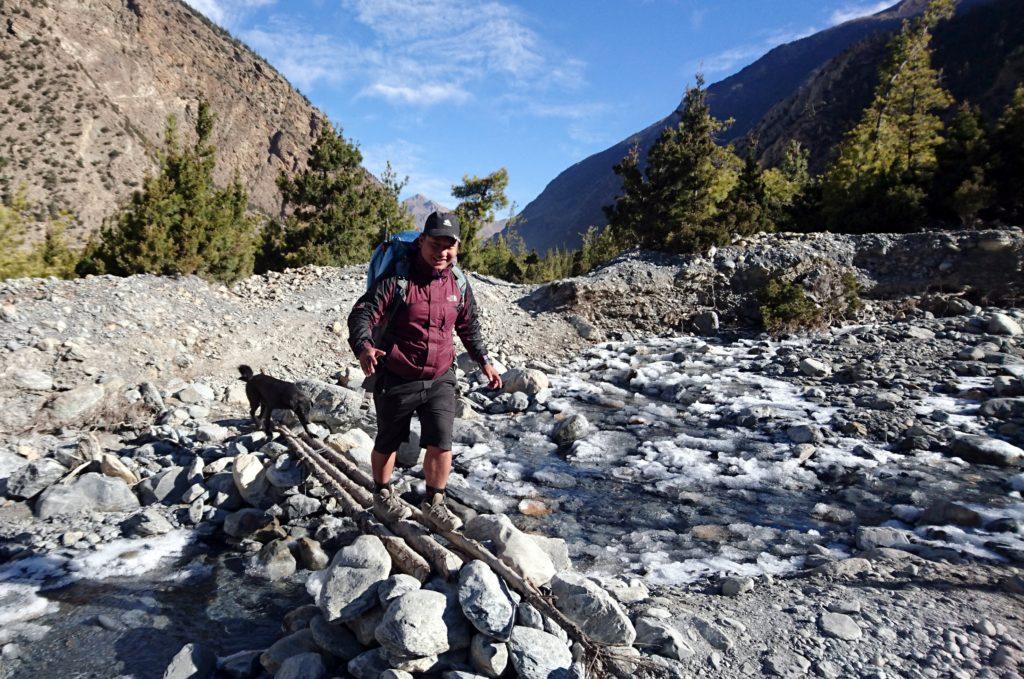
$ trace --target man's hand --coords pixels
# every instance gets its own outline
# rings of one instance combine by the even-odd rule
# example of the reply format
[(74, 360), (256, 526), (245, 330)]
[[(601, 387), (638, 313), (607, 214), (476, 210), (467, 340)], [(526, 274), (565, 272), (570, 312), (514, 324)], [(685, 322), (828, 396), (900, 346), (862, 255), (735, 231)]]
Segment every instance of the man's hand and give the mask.
[(366, 376), (373, 375), (376, 369), (377, 363), (379, 358), (384, 356), (386, 352), (371, 346), (367, 346), (359, 356), (360, 367)]
[(482, 372), (488, 379), (488, 388), (497, 390), (502, 388), (502, 379), (492, 364), (488, 363), (482, 367)]

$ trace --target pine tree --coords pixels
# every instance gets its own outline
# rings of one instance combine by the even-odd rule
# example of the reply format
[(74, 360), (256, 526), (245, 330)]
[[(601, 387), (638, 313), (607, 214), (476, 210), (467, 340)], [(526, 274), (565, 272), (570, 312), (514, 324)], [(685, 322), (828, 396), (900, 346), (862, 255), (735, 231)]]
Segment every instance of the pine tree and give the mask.
[(55, 276), (60, 278), (69, 279), (74, 277), (78, 254), (69, 247), (64, 236), (68, 228), (70, 219), (65, 215), (47, 224), (45, 231), (44, 239), (33, 250), (30, 259), (36, 271), (31, 275), (42, 276)]
[(790, 140), (787, 144), (783, 159), (779, 166), (765, 171), (763, 175), (765, 187), (768, 218), (776, 229), (787, 231), (799, 230), (801, 219), (810, 207), (809, 203), (814, 182), (810, 174), (808, 164), (809, 153), (798, 140)]
[(411, 227), (411, 220), (399, 204), (393, 188), (375, 181), (362, 167), (362, 156), (356, 145), (348, 140), (327, 121), (323, 121), (320, 134), (312, 149), (306, 169), (292, 178), (282, 172), (277, 181), (282, 194), (282, 212), (290, 213), (282, 224), (270, 224), (264, 235), (258, 270), (309, 265), (338, 266), (366, 262), (386, 229), (394, 233)]
[(761, 232), (772, 231), (774, 227), (769, 209), (768, 194), (763, 170), (756, 159), (756, 144), (751, 143), (748, 147), (748, 152), (738, 179), (723, 204), (719, 217), (719, 221), (727, 232), (732, 234), (745, 235)]
[(255, 247), (255, 222), (247, 213), (248, 194), (237, 177), (227, 188), (218, 189), (212, 180), (216, 161), (216, 149), (210, 142), (215, 118), (205, 101), (200, 101), (195, 125), (196, 143), (190, 148), (179, 148), (176, 122), (173, 116), (168, 117), (164, 146), (159, 155), (159, 174), (145, 177), (141, 190), (135, 192), (123, 210), (104, 224), (97, 239), (92, 240), (77, 268), (79, 273), (108, 273), (123, 275), (147, 272), (161, 274), (196, 274), (222, 281), (230, 281), (251, 274)]
[(932, 193), (933, 210), (938, 218), (947, 221), (955, 221), (965, 226), (975, 221), (977, 214), (989, 205), (993, 196), (993, 192), (987, 181), (984, 168), (989, 156), (989, 145), (980, 111), (977, 107), (962, 103), (947, 128), (944, 141), (936, 150), (937, 165)]
[(20, 190), (0, 203), (0, 279), (12, 278), (26, 275), (29, 267), (29, 263), (24, 247), (27, 231), (26, 221), (29, 207), (24, 190)]
[(459, 252), (460, 266), (467, 267), (477, 267), (476, 252), (479, 247), (478, 238), (479, 231), (485, 224), (495, 221), (497, 211), (506, 207), (510, 204), (505, 193), (508, 183), (508, 172), (504, 167), (483, 177), (465, 175), (461, 184), (452, 187), (452, 195), (461, 200), (454, 211), (459, 219), (462, 237)]
[(646, 169), (641, 174), (638, 149), (634, 149), (613, 169), (623, 179), (623, 189), (615, 204), (604, 209), (610, 224), (616, 232), (644, 247), (680, 252), (690, 252), (724, 241), (727, 235), (714, 218), (719, 200), (730, 190), (732, 181), (725, 176), (731, 150), (717, 147), (716, 136), (730, 124), (713, 118), (707, 103), (703, 77), (698, 74), (696, 85), (686, 91), (679, 124), (666, 128), (648, 153)]
[(1000, 117), (993, 135), (993, 145), (994, 155), (991, 172), (992, 180), (995, 186), (997, 207), (999, 217), (1008, 223), (1015, 225), (1024, 225), (1024, 163), (1024, 85), (1019, 85), (1016, 90), (1012, 100)]
[(923, 224), (926, 217), (926, 197), (936, 166), (936, 149), (941, 144), (943, 124), (937, 113), (951, 105), (953, 99), (940, 84), (940, 73), (931, 66), (931, 33), (938, 22), (953, 16), (954, 0), (932, 0), (922, 15), (913, 21), (905, 21), (902, 30), (890, 42), (887, 57), (881, 68), (872, 103), (865, 110), (859, 123), (848, 133), (839, 147), (837, 160), (826, 171), (822, 187), (826, 228), (841, 231), (911, 230)]

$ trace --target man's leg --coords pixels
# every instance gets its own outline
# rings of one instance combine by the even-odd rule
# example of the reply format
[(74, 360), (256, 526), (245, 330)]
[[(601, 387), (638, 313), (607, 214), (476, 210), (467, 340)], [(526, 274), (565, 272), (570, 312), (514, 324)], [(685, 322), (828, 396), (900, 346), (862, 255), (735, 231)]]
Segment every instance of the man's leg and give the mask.
[(454, 374), (438, 380), (432, 389), (427, 402), (417, 409), (421, 424), (421, 442), (427, 447), (423, 467), (427, 488), (426, 496), (421, 507), (427, 520), (437, 528), (447, 531), (457, 530), (462, 527), (462, 522), (446, 505), (446, 488), (452, 464), (452, 430), (454, 421), (455, 401)]
[(396, 460), (396, 455), (394, 451), (387, 453), (383, 453), (374, 448), (371, 455), (371, 464), (374, 483), (378, 486), (383, 486), (389, 484), (391, 480)]
[(439, 491), (445, 491), (452, 464), (452, 450), (446, 450), (434, 445), (427, 445), (423, 466), (424, 475), (428, 489), (435, 489)]

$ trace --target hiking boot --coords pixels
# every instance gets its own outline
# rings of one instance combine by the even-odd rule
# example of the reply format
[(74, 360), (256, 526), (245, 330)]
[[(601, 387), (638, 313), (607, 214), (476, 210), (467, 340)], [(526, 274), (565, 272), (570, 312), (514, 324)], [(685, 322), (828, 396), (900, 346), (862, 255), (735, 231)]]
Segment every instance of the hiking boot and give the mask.
[(424, 499), (420, 507), (424, 514), (424, 517), (427, 522), (436, 528), (445, 531), (452, 531), (459, 530), (463, 525), (461, 520), (446, 505), (444, 493), (435, 493), (432, 497)]
[(398, 495), (389, 487), (379, 489), (374, 495), (373, 512), (377, 518), (386, 523), (392, 523), (406, 518), (411, 514), (411, 509), (401, 501)]

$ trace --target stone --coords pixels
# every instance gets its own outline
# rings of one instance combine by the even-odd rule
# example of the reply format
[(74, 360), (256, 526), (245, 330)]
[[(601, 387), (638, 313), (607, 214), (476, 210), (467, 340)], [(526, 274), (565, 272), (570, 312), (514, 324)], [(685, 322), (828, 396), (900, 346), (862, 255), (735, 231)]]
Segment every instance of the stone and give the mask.
[(259, 507), (267, 503), (270, 485), (266, 478), (266, 474), (262, 463), (256, 455), (248, 453), (242, 453), (235, 456), (233, 462), (232, 473), (236, 488), (245, 502), (251, 505)]
[(979, 414), (986, 417), (992, 417), (1002, 419), (1013, 419), (1024, 418), (1024, 398), (1017, 397), (1013, 398), (993, 398), (986, 401), (979, 407)]
[(299, 391), (310, 399), (311, 408), (307, 418), (312, 422), (318, 422), (333, 431), (356, 426), (359, 422), (363, 397), (361, 392), (339, 386), (313, 380), (303, 380), (295, 383)]
[(270, 527), (276, 527), (278, 523), (277, 519), (263, 510), (252, 508), (243, 508), (226, 516), (223, 525), (224, 532), (234, 538), (244, 538), (260, 530)]
[(720, 326), (720, 320), (718, 314), (713, 310), (709, 310), (698, 313), (694, 316), (692, 321), (699, 334), (705, 336), (712, 336), (718, 333)]
[(470, 661), (473, 667), (484, 676), (494, 678), (500, 677), (508, 667), (509, 657), (507, 644), (496, 641), (482, 634), (478, 634), (473, 637), (470, 648)]
[(56, 425), (70, 425), (86, 417), (103, 401), (105, 394), (104, 386), (96, 384), (86, 384), (58, 394), (47, 405), (51, 422)]
[(995, 313), (989, 319), (987, 325), (988, 332), (992, 334), (1012, 336), (1017, 336), (1024, 333), (1020, 324), (1011, 317), (1006, 314), (1000, 313)]
[(303, 568), (313, 571), (323, 570), (329, 563), (329, 558), (317, 541), (307, 537), (301, 537), (296, 540), (296, 547), (299, 557), (299, 562)]
[(533, 473), (532, 477), (534, 481), (543, 485), (554, 488), (563, 489), (574, 488), (577, 484), (577, 480), (573, 475), (555, 470), (550, 468), (543, 468)]
[(845, 614), (826, 611), (820, 614), (818, 621), (819, 628), (826, 636), (840, 639), (850, 641), (858, 639), (862, 636), (862, 631), (854, 619)]
[(353, 633), (362, 646), (371, 646), (376, 644), (375, 633), (376, 628), (384, 614), (384, 610), (380, 607), (374, 607), (368, 612), (360, 616), (353, 620), (347, 621), (344, 623)]
[(190, 404), (197, 404), (214, 400), (215, 394), (212, 388), (207, 385), (200, 383), (193, 383), (174, 393), (174, 397), (183, 403)]
[(738, 596), (743, 593), (753, 591), (754, 587), (754, 582), (752, 578), (747, 578), (727, 577), (722, 580), (721, 587), (722, 594), (726, 596), (733, 597)]
[(374, 440), (360, 428), (353, 428), (343, 433), (330, 435), (327, 439), (330, 443), (336, 445), (344, 456), (365, 470), (369, 471), (371, 467), (371, 454)]
[(693, 616), (691, 620), (691, 624), (710, 646), (720, 651), (726, 652), (731, 650), (735, 644), (733, 640), (726, 632), (716, 625), (697, 616)]
[(137, 490), (142, 503), (147, 505), (156, 503), (175, 504), (182, 502), (184, 494), (190, 486), (188, 472), (184, 467), (172, 466), (139, 482)]
[(921, 525), (941, 525), (952, 524), (969, 527), (980, 527), (983, 522), (982, 516), (977, 512), (963, 505), (954, 502), (944, 501), (938, 501), (929, 506), (918, 518), (917, 523)]
[(70, 516), (93, 512), (125, 512), (137, 509), (141, 506), (135, 495), (124, 481), (118, 478), (104, 476), (93, 471), (82, 475), (69, 485), (58, 485), (52, 486), (42, 493), (36, 502), (34, 510), (37, 517), (43, 519), (55, 516)]
[(305, 479), (306, 475), (304, 470), (297, 461), (290, 456), (280, 456), (265, 468), (265, 478), (272, 485), (281, 489), (288, 489), (300, 485)]
[(681, 632), (665, 622), (651, 617), (640, 616), (636, 621), (635, 629), (637, 633), (635, 645), (650, 653), (678, 660), (682, 660), (693, 655), (694, 651), (685, 641)]
[(1024, 450), (1005, 441), (984, 436), (968, 434), (961, 434), (954, 438), (950, 449), (953, 454), (969, 462), (999, 466), (1024, 466)]
[(9, 368), (6, 376), (11, 384), (17, 388), (29, 391), (49, 391), (53, 389), (53, 378), (48, 374), (38, 370)]
[(487, 564), (479, 560), (474, 560), (463, 566), (459, 574), (458, 598), (464, 615), (477, 630), (495, 639), (506, 641), (514, 624), (515, 607), (511, 599), (506, 585)]
[(29, 462), (16, 470), (7, 478), (7, 497), (28, 499), (33, 497), (61, 479), (68, 471), (63, 465), (51, 458), (43, 458)]
[(448, 645), (452, 652), (469, 648), (475, 630), (464, 615), (460, 603), (456, 584), (436, 578), (424, 584), (423, 590), (439, 592), (445, 596), (445, 608), (443, 616), (443, 620), (447, 630)]
[(168, 520), (154, 508), (149, 508), (135, 514), (128, 518), (121, 525), (122, 531), (127, 535), (135, 537), (148, 537), (166, 534), (172, 530), (172, 526)]
[(863, 550), (869, 550), (880, 547), (891, 548), (905, 548), (910, 546), (910, 539), (907, 532), (895, 528), (883, 527), (862, 526), (857, 529), (857, 546)]
[(286, 659), (274, 675), (274, 679), (325, 679), (328, 675), (320, 653), (309, 652), (296, 655)]
[(636, 632), (628, 616), (619, 603), (607, 592), (594, 582), (579, 574), (562, 572), (556, 575), (551, 581), (551, 590), (557, 608), (584, 631), (593, 640), (603, 644), (630, 646), (635, 641)]
[(321, 615), (318, 607), (314, 604), (307, 604), (291, 610), (285, 615), (282, 623), (282, 627), (285, 632), (289, 634), (310, 627), (312, 619)]
[(199, 427), (196, 431), (194, 439), (201, 442), (216, 443), (221, 443), (231, 436), (231, 431), (225, 427), (215, 424), (206, 424)]
[(510, 659), (517, 676), (523, 679), (570, 679), (569, 670), (573, 661), (572, 654), (568, 646), (558, 638), (543, 631), (528, 627), (516, 626), (512, 631), (508, 645)]
[(833, 369), (827, 363), (811, 357), (805, 357), (799, 361), (798, 368), (804, 374), (811, 377), (821, 378), (825, 378), (831, 375)]
[(390, 602), (406, 593), (420, 589), (421, 583), (415, 578), (409, 575), (403, 574), (397, 574), (391, 576), (380, 585), (378, 589), (378, 597), (382, 605), (387, 606)]
[(466, 524), (466, 536), (475, 539), (487, 539), (495, 543), (495, 554), (503, 561), (538, 586), (546, 585), (557, 571), (550, 557), (530, 536), (518, 530), (506, 515), (479, 515)]
[(349, 661), (346, 667), (349, 674), (356, 679), (380, 679), (387, 670), (391, 669), (386, 656), (385, 648), (376, 648), (365, 652)]
[(786, 430), (786, 434), (790, 441), (796, 444), (815, 444), (823, 442), (823, 436), (819, 428), (813, 425), (801, 424), (790, 427)]
[(283, 504), (288, 520), (291, 521), (309, 516), (321, 510), (322, 506), (320, 500), (301, 494), (296, 494), (288, 497)]
[(436, 655), (449, 649), (447, 629), (443, 619), (446, 605), (446, 597), (443, 593), (427, 590), (417, 590), (405, 594), (390, 603), (375, 631), (375, 639), (392, 654), (408, 657), (420, 657)]
[(180, 651), (173, 657), (162, 675), (164, 679), (205, 679), (212, 676), (216, 668), (217, 660), (215, 654), (205, 646), (198, 644), (190, 643), (184, 645)]
[(764, 660), (764, 669), (766, 673), (776, 676), (785, 677), (796, 677), (805, 675), (811, 667), (811, 662), (801, 655), (789, 650), (782, 649), (770, 652)]
[(590, 432), (590, 424), (584, 415), (576, 413), (570, 415), (565, 419), (559, 422), (552, 431), (552, 440), (559, 445), (566, 445), (583, 438)]
[(259, 673), (259, 657), (262, 651), (258, 650), (243, 650), (217, 660), (218, 671), (223, 675), (229, 679), (250, 679)]
[(207, 498), (209, 494), (208, 490), (201, 484), (197, 483), (192, 485), (186, 490), (182, 496), (182, 503), (191, 504), (197, 500), (201, 500)]
[(275, 539), (266, 543), (250, 561), (247, 571), (252, 575), (274, 581), (286, 578), (295, 573), (297, 564), (289, 549), (286, 541), (282, 539)]
[(550, 559), (556, 571), (572, 570), (572, 564), (569, 555), (567, 542), (564, 539), (536, 534), (530, 534), (529, 538), (541, 548)]
[(317, 644), (309, 628), (297, 631), (278, 640), (260, 655), (260, 662), (264, 669), (273, 676), (287, 659), (305, 653), (319, 653), (321, 649)]
[(502, 376), (502, 391), (506, 393), (520, 392), (532, 397), (550, 386), (547, 375), (539, 370), (526, 368), (528, 369), (511, 369)]
[(342, 624), (333, 624), (326, 621), (323, 616), (318, 614), (310, 619), (309, 628), (317, 644), (326, 652), (333, 656), (345, 661), (351, 660), (363, 652), (363, 646), (349, 629)]
[(350, 545), (337, 552), (327, 570), (323, 585), (317, 596), (317, 603), (329, 622), (352, 620), (371, 609), (377, 602), (377, 587), (388, 577), (391, 566), (391, 559), (379, 538), (369, 535), (361, 535)]
[(100, 456), (100, 471), (105, 475), (121, 479), (131, 486), (137, 484), (140, 480), (137, 474), (128, 467), (120, 458), (113, 454), (104, 452)]

